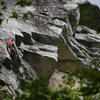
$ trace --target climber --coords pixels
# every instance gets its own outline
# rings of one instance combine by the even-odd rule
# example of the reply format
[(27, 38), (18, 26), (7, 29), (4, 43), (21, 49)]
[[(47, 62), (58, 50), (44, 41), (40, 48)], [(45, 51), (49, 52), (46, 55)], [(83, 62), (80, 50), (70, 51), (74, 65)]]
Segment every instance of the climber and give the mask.
[(5, 41), (6, 39), (8, 53), (11, 54), (12, 47), (13, 43), (14, 45), (13, 40), (6, 38)]

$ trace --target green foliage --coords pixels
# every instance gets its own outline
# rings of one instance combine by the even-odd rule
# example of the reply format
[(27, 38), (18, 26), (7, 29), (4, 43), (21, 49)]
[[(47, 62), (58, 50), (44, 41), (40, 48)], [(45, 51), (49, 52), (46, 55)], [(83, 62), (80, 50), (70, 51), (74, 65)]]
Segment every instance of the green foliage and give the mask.
[[(99, 72), (96, 66), (94, 67), (96, 68), (89, 68), (89, 70), (85, 69), (83, 69), (81, 70), (75, 74), (80, 80), (82, 86), (80, 90), (83, 94), (84, 95), (91, 95), (92, 94), (93, 95), (100, 92), (100, 70)], [(81, 74), (78, 73), (80, 72)], [(84, 85), (85, 83), (85, 87)]]
[(0, 16), (2, 16), (2, 13), (0, 11)]
[(3, 1), (0, 2), (2, 9), (3, 10), (4, 10), (8, 7), (6, 7), (6, 3)]
[(18, 15), (15, 10), (14, 12), (13, 10), (12, 15), (11, 17), (14, 18), (18, 19)]
[(49, 91), (47, 87), (45, 85), (45, 79), (41, 77), (39, 79), (33, 80), (31, 79), (28, 81), (21, 80), (21, 85), (19, 86), (23, 91), (24, 89), (24, 93), (22, 95), (18, 95), (16, 96), (16, 100), (49, 100), (47, 99), (48, 97), (49, 92), (47, 91)]
[(31, 16), (33, 19), (34, 15), (32, 12), (28, 11), (27, 14)]
[(26, 12), (23, 16), (23, 19), (26, 20), (28, 19), (28, 16)]
[(58, 0), (61, 4), (65, 4), (66, 3), (62, 0)]
[[(78, 69), (75, 73), (67, 72), (69, 73), (68, 76), (63, 76), (62, 79), (64, 80), (62, 85), (61, 83), (59, 86), (60, 89), (58, 89), (58, 88), (54, 86), (49, 86), (49, 88), (46, 84), (46, 79), (45, 79), (42, 77), (40, 77), (34, 80), (33, 79), (23, 80), (20, 81), (21, 84), (20, 84), (19, 88), (23, 90), (23, 92), (24, 93), (20, 94), (17, 89), (15, 92), (16, 93), (15, 100), (99, 100), (100, 98), (100, 71), (98, 71), (99, 63), (92, 62), (94, 63), (92, 63), (94, 67), (95, 68), (83, 68), (79, 70)], [(8, 95), (5, 95), (5, 98), (6, 96), (9, 100), (9, 96)], [(4, 96), (3, 94), (2, 97), (4, 97)], [(10, 96), (11, 97), (11, 94)], [(84, 99), (81, 99), (82, 98)]]
[(0, 100), (12, 100), (13, 96), (9, 94), (8, 95), (5, 91), (1, 91), (0, 89)]
[(39, 79), (33, 80), (30, 79), (30, 81), (27, 81), (21, 80), (21, 83), (20, 88), (25, 92), (21, 95), (17, 92), (19, 91), (16, 91), (17, 95), (15, 100), (80, 100), (79, 95), (81, 94), (79, 94), (74, 90), (73, 90), (70, 88), (63, 87), (62, 89), (54, 91), (51, 90), (51, 88), (46, 86), (46, 80), (44, 78), (40, 77)]
[(0, 25), (1, 25), (3, 20), (2, 17), (3, 16), (1, 12), (0, 13)]
[[(79, 91), (82, 95), (84, 99), (85, 100), (99, 100), (100, 96), (100, 71), (98, 70), (100, 63), (92, 62), (92, 67), (90, 68), (84, 68), (77, 70), (75, 73), (69, 74), (68, 80), (69, 79), (68, 81), (70, 85), (73, 83), (75, 83), (76, 80), (78, 80), (78, 82), (80, 85)], [(77, 78), (72, 78), (75, 77)], [(93, 67), (95, 68), (92, 68)]]
[(21, 7), (30, 6), (32, 5), (32, 1), (20, 0), (22, 1), (17, 2), (16, 5), (20, 5)]
[(58, 1), (62, 3), (63, 1), (64, 0), (60, 0)]
[(0, 26), (2, 23), (3, 19), (0, 18)]
[(52, 21), (50, 22), (46, 22), (49, 24), (54, 25), (54, 22)]
[(34, 15), (32, 12), (28, 11), (27, 13), (23, 14), (23, 19), (26, 20), (29, 18), (30, 15), (33, 19)]
[(68, 16), (70, 22), (72, 27), (74, 27), (76, 23), (76, 20), (73, 14), (71, 13), (69, 13)]

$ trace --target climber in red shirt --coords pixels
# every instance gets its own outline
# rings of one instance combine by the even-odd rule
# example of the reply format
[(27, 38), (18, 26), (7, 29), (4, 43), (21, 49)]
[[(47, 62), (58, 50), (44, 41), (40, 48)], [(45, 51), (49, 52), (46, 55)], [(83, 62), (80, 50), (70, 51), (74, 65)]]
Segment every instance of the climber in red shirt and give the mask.
[(13, 43), (14, 45), (13, 40), (7, 38), (4, 40), (6, 40), (8, 53), (10, 54), (12, 49), (12, 47)]

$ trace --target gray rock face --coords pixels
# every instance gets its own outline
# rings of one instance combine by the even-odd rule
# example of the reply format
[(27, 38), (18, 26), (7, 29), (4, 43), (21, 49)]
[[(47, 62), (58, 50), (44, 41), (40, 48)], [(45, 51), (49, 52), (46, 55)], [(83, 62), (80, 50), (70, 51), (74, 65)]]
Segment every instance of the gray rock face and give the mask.
[[(75, 71), (73, 70), (77, 68), (83, 64), (88, 65), (90, 65), (91, 60), (95, 60), (99, 59), (99, 41), (100, 43), (99, 35), (96, 34), (97, 32), (85, 26), (81, 25), (79, 25), (80, 15), (79, 7), (77, 3), (82, 4), (80, 3), (84, 3), (84, 0), (78, 0), (72, 1), (73, 3), (68, 2), (62, 3), (57, 0), (46, 0), (34, 1), (31, 6), (20, 7), (19, 5), (15, 5), (17, 1), (18, 0), (4, 0), (7, 9), (2, 10), (4, 5), (1, 5), (1, 11), (3, 15), (4, 20), (3, 21), (0, 28), (0, 82), (1, 89), (5, 84), (9, 93), (14, 93), (14, 88), (15, 90), (18, 86), (21, 78), (26, 79), (30, 77), (35, 78), (39, 75), (41, 75), (49, 79), (50, 77), (53, 73), (55, 68), (60, 70), (61, 71), (66, 72), (66, 70)], [(14, 46), (12, 47), (11, 54), (8, 53), (7, 46), (5, 39), (5, 38), (9, 38), (14, 40)], [(27, 20), (23, 19), (24, 14), (28, 14), (27, 16)], [(82, 63), (79, 63), (79, 59), (82, 62)], [(15, 18), (17, 15), (17, 19)]]

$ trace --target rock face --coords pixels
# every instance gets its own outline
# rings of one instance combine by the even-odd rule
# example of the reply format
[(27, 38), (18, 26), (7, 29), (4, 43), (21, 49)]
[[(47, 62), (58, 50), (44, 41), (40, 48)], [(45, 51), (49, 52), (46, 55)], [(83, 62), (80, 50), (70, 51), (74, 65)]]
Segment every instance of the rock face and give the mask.
[[(53, 73), (55, 68), (60, 70), (61, 71), (65, 72), (68, 70), (73, 71), (83, 64), (87, 65), (89, 66), (91, 61), (93, 60), (95, 61), (99, 61), (100, 57), (99, 49), (100, 50), (99, 44), (100, 42), (100, 37), (95, 30), (94, 30), (82, 25), (79, 25), (80, 15), (79, 6), (77, 3), (81, 4), (85, 2), (86, 1), (78, 0), (70, 2), (63, 1), (61, 2), (58, 0), (34, 0), (31, 5), (24, 5), (24, 7), (21, 7), (19, 2), (19, 5), (16, 5), (16, 3), (21, 1), (19, 0), (4, 0), (2, 1), (1, 2), (1, 13), (0, 17), (2, 23), (0, 29), (0, 80), (0, 84), (1, 88), (6, 85), (8, 92), (13, 93), (14, 93), (14, 88), (15, 90), (18, 86), (21, 78), (26, 79), (30, 77), (35, 78), (39, 75), (41, 75), (49, 79)], [(6, 38), (15, 40), (13, 42), (14, 44), (12, 48), (11, 53), (8, 53), (7, 46), (7, 44), (5, 40)], [(28, 2), (27, 0), (25, 1)]]

